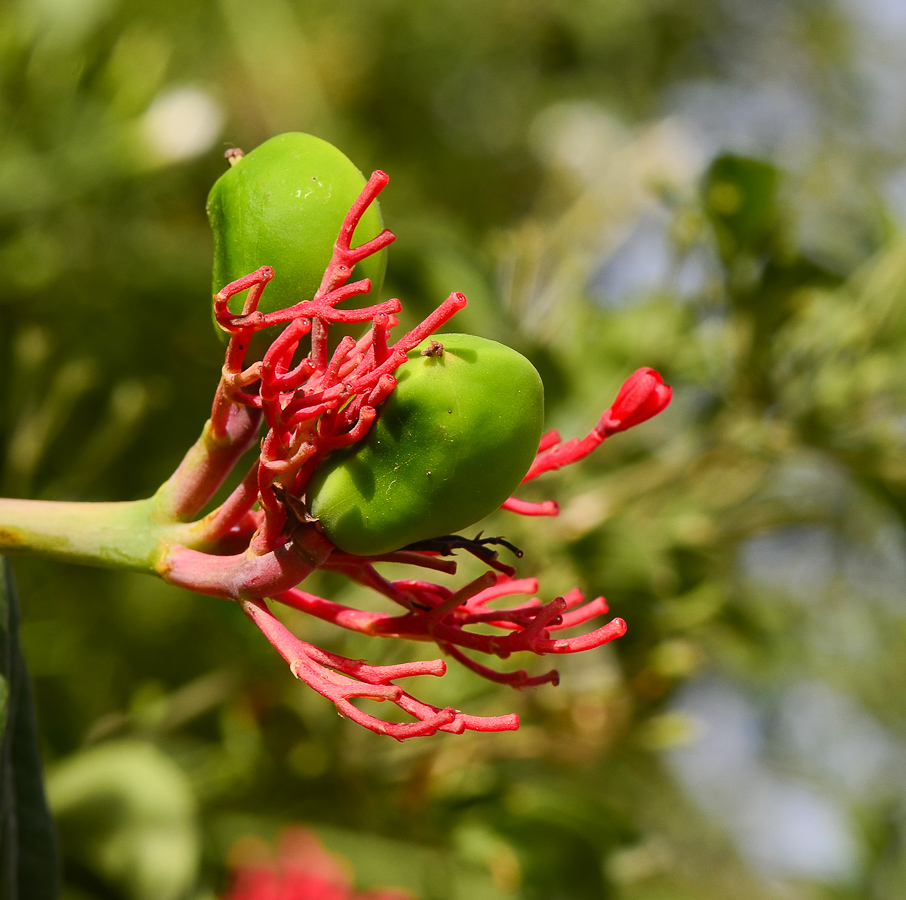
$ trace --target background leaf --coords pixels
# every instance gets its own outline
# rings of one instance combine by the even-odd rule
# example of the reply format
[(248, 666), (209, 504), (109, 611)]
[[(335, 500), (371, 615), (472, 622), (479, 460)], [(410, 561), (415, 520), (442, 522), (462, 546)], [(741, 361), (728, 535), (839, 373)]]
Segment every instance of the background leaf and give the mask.
[(199, 850), (195, 803), (191, 788), (182, 770), (164, 753), (148, 742), (109, 742), (82, 750), (52, 769), (48, 778), (48, 793), (66, 851), (65, 862), (76, 871), (87, 869), (99, 880), (94, 889), (116, 890), (135, 900), (176, 900), (187, 895), (196, 880)]

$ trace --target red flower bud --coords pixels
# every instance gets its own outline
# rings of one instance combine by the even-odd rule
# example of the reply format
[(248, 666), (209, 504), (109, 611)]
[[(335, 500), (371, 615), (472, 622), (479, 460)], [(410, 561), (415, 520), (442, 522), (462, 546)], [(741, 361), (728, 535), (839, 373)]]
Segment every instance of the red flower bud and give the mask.
[(638, 425), (661, 412), (669, 403), (672, 397), (672, 390), (670, 386), (663, 383), (663, 377), (653, 369), (646, 367), (638, 370), (624, 382), (611, 408), (605, 413), (597, 430), (607, 433), (616, 433)]

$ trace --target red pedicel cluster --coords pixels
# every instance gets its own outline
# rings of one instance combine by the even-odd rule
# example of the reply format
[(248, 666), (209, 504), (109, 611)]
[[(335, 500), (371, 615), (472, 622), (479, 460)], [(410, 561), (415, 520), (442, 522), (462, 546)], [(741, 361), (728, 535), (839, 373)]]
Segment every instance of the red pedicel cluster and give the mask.
[[(439, 709), (409, 696), (395, 681), (414, 675), (444, 675), (442, 659), (379, 667), (329, 653), (295, 637), (268, 609), (266, 597), (362, 634), (435, 642), (442, 651), (487, 679), (519, 687), (558, 681), (556, 670), (532, 677), (524, 671), (502, 673), (473, 660), (469, 652), (506, 658), (516, 651), (562, 654), (592, 649), (624, 634), (626, 625), (618, 618), (577, 637), (555, 637), (556, 633), (607, 613), (607, 604), (601, 596), (587, 602), (578, 589), (545, 603), (536, 597), (537, 580), (516, 578), (514, 569), (499, 562), (487, 543), (460, 541), (494, 569), (456, 591), (427, 580), (387, 580), (376, 569), (381, 562), (404, 563), (453, 575), (457, 565), (436, 548), (405, 548), (376, 557), (355, 556), (337, 551), (309, 518), (302, 499), (313, 471), (330, 452), (362, 439), (374, 421), (379, 406), (395, 387), (394, 372), (409, 352), (466, 305), (463, 295), (454, 292), (423, 322), (391, 345), (390, 336), (402, 304), (395, 299), (360, 309), (337, 309), (338, 303), (371, 290), (368, 279), (347, 285), (354, 265), (394, 240), (389, 230), (355, 249), (350, 242), (361, 216), (389, 180), (383, 172), (375, 172), (346, 216), (319, 290), (312, 299), (266, 315), (257, 309), (273, 271), (267, 266), (224, 287), (215, 297), (215, 319), (231, 335), (222, 376), (212, 410), (211, 439), (233, 463), (256, 440), (262, 418), (266, 428), (258, 458), (229, 499), (205, 520), (205, 535), (216, 554), (177, 546), (167, 555), (167, 580), (201, 592), (234, 599), (290, 665), (293, 674), (336, 704), (339, 712), (371, 730), (402, 739), (438, 732), (498, 731), (518, 728), (518, 716), (475, 717), (451, 708)], [(555, 430), (544, 435), (525, 481), (584, 458), (610, 435), (641, 423), (667, 407), (672, 391), (652, 369), (640, 369), (626, 381), (613, 404), (586, 437), (563, 442)], [(337, 571), (385, 596), (403, 609), (400, 615), (359, 611), (310, 594), (297, 586), (315, 567)], [(416, 720), (394, 724), (362, 711), (352, 702), (358, 698), (391, 701)], [(261, 360), (244, 367), (246, 351), (255, 332), (278, 325), (285, 326)], [(368, 323), (372, 326), (358, 342), (345, 336), (331, 355), (328, 340), (331, 323)], [(556, 502), (531, 503), (511, 496), (502, 508), (526, 515), (558, 515)], [(246, 289), (248, 293), (241, 314), (230, 313), (227, 300)], [(293, 366), (300, 339), (310, 334), (312, 352)], [(493, 607), (495, 600), (526, 597), (509, 608)]]

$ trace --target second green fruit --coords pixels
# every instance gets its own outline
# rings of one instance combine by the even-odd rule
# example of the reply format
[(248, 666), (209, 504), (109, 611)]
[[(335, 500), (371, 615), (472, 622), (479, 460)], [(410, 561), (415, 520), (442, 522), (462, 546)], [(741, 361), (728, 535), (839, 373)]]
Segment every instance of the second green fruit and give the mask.
[[(344, 217), (366, 183), (362, 174), (340, 150), (322, 139), (303, 133), (285, 133), (270, 139), (235, 161), (229, 170), (216, 181), (208, 196), (207, 211), (214, 239), (213, 292), (267, 264), (275, 270), (275, 277), (263, 293), (260, 310), (267, 313), (312, 298), (320, 284)], [(383, 251), (358, 263), (352, 277), (356, 280), (371, 278), (373, 298), (379, 293), (387, 258)], [(364, 214), (355, 234), (356, 246), (380, 234), (384, 225), (376, 202)], [(239, 294), (230, 301), (231, 311), (240, 313), (243, 299)]]
[(316, 470), (307, 492), (308, 505), (329, 539), (343, 551), (359, 555), (378, 555), (420, 541), (460, 531), (491, 513), (517, 488), (534, 459), (543, 426), (543, 385), (537, 372), (525, 357), (505, 345), (468, 334), (441, 334), (434, 337), (444, 346), (441, 356), (424, 356), (419, 352), (430, 345), (430, 339), (411, 352), (408, 360), (395, 372), (398, 383), (363, 442), (332, 456)]

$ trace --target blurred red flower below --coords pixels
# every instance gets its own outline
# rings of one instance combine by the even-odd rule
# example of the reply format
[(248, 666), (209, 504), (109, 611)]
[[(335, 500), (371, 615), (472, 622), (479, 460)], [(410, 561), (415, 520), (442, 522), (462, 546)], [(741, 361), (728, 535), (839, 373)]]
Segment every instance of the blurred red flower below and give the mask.
[(411, 894), (394, 889), (358, 892), (353, 889), (347, 866), (325, 850), (313, 832), (301, 826), (291, 826), (283, 832), (277, 842), (277, 858), (273, 858), (269, 846), (257, 838), (249, 837), (239, 840), (231, 852), (232, 884), (222, 900), (415, 900)]

